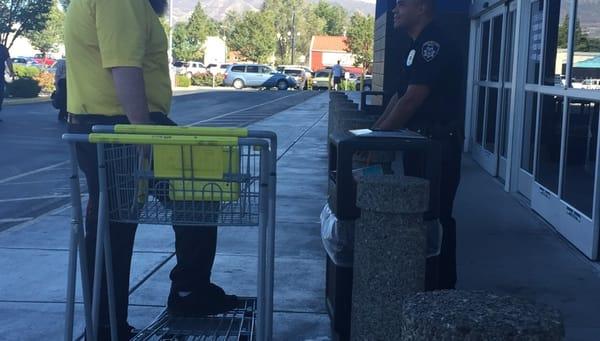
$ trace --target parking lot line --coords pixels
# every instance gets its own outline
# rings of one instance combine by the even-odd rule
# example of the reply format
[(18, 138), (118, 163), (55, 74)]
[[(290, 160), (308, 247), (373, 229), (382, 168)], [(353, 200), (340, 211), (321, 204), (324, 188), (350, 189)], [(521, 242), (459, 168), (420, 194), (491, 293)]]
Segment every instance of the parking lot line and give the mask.
[(287, 98), (301, 94), (301, 92), (298, 92), (298, 93), (286, 96), (269, 101), (248, 107), (237, 110), (207, 119), (195, 122), (187, 125), (188, 126), (193, 126), (197, 125), (201, 123), (209, 122), (234, 114), (259, 107), (265, 105), (273, 103)]
[(0, 203), (15, 202), (21, 201), (42, 200), (50, 199), (63, 198), (70, 198), (70, 194), (64, 194), (62, 195), (52, 195), (42, 196), (26, 197), (16, 198), (4, 199), (0, 199)]
[(2, 184), (15, 180), (28, 176), (43, 172), (49, 170), (65, 165), (70, 162), (68, 160), (67, 161), (63, 161), (56, 164), (44, 167), (17, 175), (0, 180), (0, 184)]

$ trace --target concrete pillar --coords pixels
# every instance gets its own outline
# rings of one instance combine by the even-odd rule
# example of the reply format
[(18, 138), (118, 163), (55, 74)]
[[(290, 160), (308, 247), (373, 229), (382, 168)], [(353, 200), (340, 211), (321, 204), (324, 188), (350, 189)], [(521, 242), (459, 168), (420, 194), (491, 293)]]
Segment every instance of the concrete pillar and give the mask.
[(425, 179), (387, 175), (363, 176), (358, 180), (357, 191), (357, 206), (361, 208), (361, 218), (357, 221), (355, 234), (354, 270), (352, 308), (352, 340), (399, 340), (401, 329), (399, 314), (405, 298), (424, 289), (426, 261), (426, 228), (423, 222), (423, 213), (427, 211), (429, 202), (429, 183)]
[(509, 341), (513, 340), (528, 341), (558, 341), (564, 339), (564, 327), (561, 315), (556, 309), (546, 306), (538, 305), (520, 298), (483, 292), (453, 291), (444, 291), (419, 293), (407, 299), (402, 309), (402, 335), (397, 340), (407, 341), (420, 340), (488, 340)]

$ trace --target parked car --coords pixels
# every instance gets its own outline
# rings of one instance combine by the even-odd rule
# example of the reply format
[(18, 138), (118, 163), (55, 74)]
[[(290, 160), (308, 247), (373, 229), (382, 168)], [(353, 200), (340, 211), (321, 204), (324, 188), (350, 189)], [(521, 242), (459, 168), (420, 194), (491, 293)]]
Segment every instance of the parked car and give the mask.
[(11, 58), (12, 63), (17, 65), (34, 66), (38, 66), (40, 65), (36, 62), (35, 62), (34, 58), (30, 57), (13, 57), (15, 58)]
[(206, 73), (207, 71), (202, 62), (188, 61), (184, 62), (184, 61), (173, 62), (173, 65), (177, 74), (188, 75), (186, 76), (190, 77), (195, 74), (200, 73)]
[(34, 62), (42, 66), (43, 67), (52, 67), (56, 62), (56, 60), (47, 56), (48, 55), (40, 54), (36, 54), (33, 58)]
[(294, 78), (277, 72), (267, 65), (259, 64), (232, 64), (226, 71), (224, 83), (227, 86), (232, 86), (237, 89), (241, 89), (246, 87), (265, 88), (269, 88), (276, 87), (280, 90), (285, 90), (296, 87), (296, 82)]
[(592, 90), (600, 90), (600, 79), (584, 79), (582, 83), (582, 87), (583, 89)]
[(298, 90), (299, 89), (304, 90), (308, 89), (308, 84), (312, 79), (312, 75), (308, 72), (303, 67), (295, 66), (279, 66), (276, 71), (292, 77), (296, 80)]
[(325, 69), (315, 72), (315, 74), (313, 80), (312, 78), (313, 89), (316, 90), (326, 90), (330, 89), (333, 85), (333, 81), (331, 78), (331, 69)]
[[(364, 89), (362, 91), (371, 91), (372, 89), (372, 75), (365, 75), (364, 85)], [(360, 77), (356, 80), (355, 81), (355, 87), (356, 91), (361, 91), (361, 80)]]
[(212, 63), (207, 65), (206, 68), (208, 72), (216, 74), (225, 74), (225, 73), (227, 69), (231, 64), (216, 64)]

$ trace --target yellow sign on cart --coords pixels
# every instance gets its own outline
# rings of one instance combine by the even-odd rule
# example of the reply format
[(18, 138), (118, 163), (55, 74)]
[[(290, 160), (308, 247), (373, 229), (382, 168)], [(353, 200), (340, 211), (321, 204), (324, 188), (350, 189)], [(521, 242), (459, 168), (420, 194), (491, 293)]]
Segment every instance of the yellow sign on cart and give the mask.
[(240, 173), (240, 155), (238, 146), (208, 146), (186, 145), (153, 145), (154, 177), (169, 179), (169, 199), (176, 201), (234, 201), (239, 199), (240, 193), (240, 186), (238, 182), (231, 180)]

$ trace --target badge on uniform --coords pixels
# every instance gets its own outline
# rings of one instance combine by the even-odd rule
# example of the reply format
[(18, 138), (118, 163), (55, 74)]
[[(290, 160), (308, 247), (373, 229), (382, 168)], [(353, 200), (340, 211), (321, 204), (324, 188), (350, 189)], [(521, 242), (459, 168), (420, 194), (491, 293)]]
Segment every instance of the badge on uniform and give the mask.
[(430, 62), (435, 59), (439, 52), (440, 48), (440, 44), (434, 41), (427, 41), (429, 42), (425, 42), (422, 46), (422, 55), (423, 59), (427, 62)]
[(413, 63), (416, 52), (414, 49), (410, 51), (408, 57), (407, 56), (406, 66), (411, 66)]

